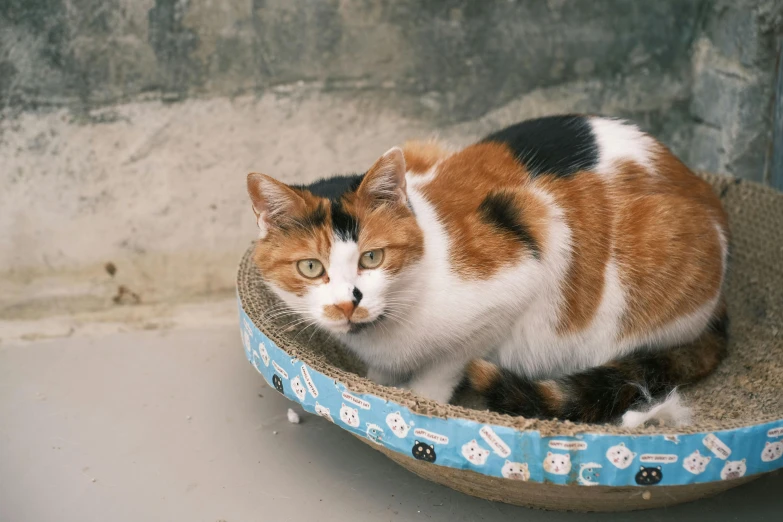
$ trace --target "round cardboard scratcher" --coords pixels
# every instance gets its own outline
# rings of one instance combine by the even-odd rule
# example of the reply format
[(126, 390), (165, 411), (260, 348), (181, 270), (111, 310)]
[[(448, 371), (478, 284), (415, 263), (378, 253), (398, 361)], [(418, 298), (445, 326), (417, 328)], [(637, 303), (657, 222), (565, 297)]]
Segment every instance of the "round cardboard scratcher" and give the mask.
[(695, 423), (683, 429), (623, 428), (612, 425), (593, 425), (513, 417), (426, 400), (405, 390), (378, 385), (364, 378), (362, 365), (323, 332), (297, 323), (290, 315), (280, 314), (282, 305), (265, 286), (252, 260), (252, 246), (240, 264), (237, 283), (242, 337), (248, 359), (270, 384), (308, 411), (323, 416), (422, 477), (475, 496), (518, 505), (561, 510), (612, 511), (658, 507), (693, 500), (734, 487), (783, 466), (783, 194), (759, 185), (705, 174), (720, 195), (732, 223), (732, 249), (727, 291), (730, 320), (730, 356), (710, 378), (682, 392), (695, 411)]

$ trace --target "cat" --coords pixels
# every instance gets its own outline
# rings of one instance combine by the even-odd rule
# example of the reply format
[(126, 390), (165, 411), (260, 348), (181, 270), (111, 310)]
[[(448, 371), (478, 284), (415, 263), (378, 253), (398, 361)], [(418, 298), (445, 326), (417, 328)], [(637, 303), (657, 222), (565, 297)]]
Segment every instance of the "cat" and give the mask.
[(315, 407), (315, 412), (320, 416), (325, 418), (331, 422), (335, 422), (334, 421), (330, 413), (330, 409), (320, 404), (316, 400)]
[(783, 456), (783, 440), (772, 443), (767, 441), (761, 455), (761, 460), (765, 462), (769, 462), (777, 460)]
[(306, 391), (300, 380), (299, 376), (295, 376), (291, 381), (291, 387), (294, 393), (299, 400), (302, 401), (304, 400), (306, 395)]
[(636, 454), (626, 447), (624, 443), (619, 444), (611, 447), (607, 450), (606, 457), (614, 466), (620, 469), (625, 469), (629, 467), (636, 455)]
[(485, 464), (487, 459), (490, 455), (490, 451), (481, 447), (475, 439), (474, 439), (462, 445), (462, 453), (463, 457), (473, 464), (477, 465), (481, 465)]
[(376, 424), (372, 423), (367, 423), (367, 433), (366, 431), (367, 438), (371, 440), (377, 444), (382, 444), (383, 439), (384, 431), (381, 427)]
[(389, 413), (386, 417), (387, 426), (391, 429), (393, 434), (399, 438), (405, 438), (409, 431), (411, 426), (407, 424), (399, 412), (392, 412), (394, 413)]
[(358, 428), (360, 423), (359, 417), (357, 409), (347, 406), (343, 403), (340, 410), (340, 418), (343, 423), (354, 428)]
[(727, 461), (721, 471), (720, 476), (722, 480), (728, 480), (740, 478), (744, 476), (747, 471), (746, 460), (747, 459), (743, 459), (739, 461)]
[(638, 485), (655, 485), (661, 482), (663, 478), (662, 470), (661, 466), (653, 467), (648, 467), (640, 466), (640, 471), (638, 471), (635, 477), (635, 480)]
[(569, 454), (556, 454), (549, 451), (543, 463), (543, 467), (546, 472), (559, 475), (567, 475), (571, 470), (571, 462)]
[(412, 454), (416, 459), (421, 460), (432, 463), (436, 462), (436, 455), (434, 445), (427, 444), (416, 440), (412, 448)]
[(578, 482), (582, 485), (589, 486), (593, 486), (598, 485), (598, 478), (600, 477), (600, 473), (598, 470), (602, 469), (602, 464), (591, 462), (580, 464), (580, 469), (578, 478)]
[[(383, 385), (403, 385), (422, 397), (447, 403), (466, 373), (468, 385), (484, 396), (491, 410), (508, 414), (586, 422), (609, 422), (649, 396), (660, 397), (676, 385), (692, 383), (711, 373), (725, 355), (727, 324), (722, 294), (729, 235), (727, 217), (710, 185), (696, 176), (664, 146), (628, 122), (601, 117), (570, 115), (540, 118), (513, 125), (458, 151), (435, 142), (410, 142), (385, 152), (365, 173), (323, 179), (306, 186), (289, 186), (265, 174), (249, 173), (247, 185), (259, 233), (253, 258), (264, 281), (291, 310), (337, 337), (369, 367), (367, 377)], [(482, 360), (492, 355), (499, 366)]]
[(506, 460), (501, 470), (502, 476), (507, 479), (525, 481), (529, 480), (530, 476), (528, 465), (527, 463), (523, 463), (513, 462)]
[(703, 473), (706, 469), (707, 464), (711, 461), (711, 457), (707, 456), (702, 456), (698, 450), (696, 450), (684, 459), (683, 464), (683, 468), (695, 475)]
[(284, 389), (282, 381), (280, 377), (276, 374), (274, 374), (272, 378), (273, 385), (274, 387), (279, 393), (284, 394)]

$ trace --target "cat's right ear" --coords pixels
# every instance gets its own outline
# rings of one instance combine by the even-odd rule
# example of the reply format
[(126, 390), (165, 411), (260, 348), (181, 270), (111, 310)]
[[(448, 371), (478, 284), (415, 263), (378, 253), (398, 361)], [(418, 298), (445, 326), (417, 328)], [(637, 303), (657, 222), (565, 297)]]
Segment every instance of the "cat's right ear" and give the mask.
[(259, 237), (262, 239), (266, 237), (270, 229), (281, 224), (290, 214), (305, 207), (305, 201), (297, 191), (267, 175), (258, 173), (250, 173), (247, 177), (247, 188), (252, 204), (252, 208), (255, 215), (259, 229)]
[(405, 174), (406, 166), (402, 149), (395, 147), (385, 153), (367, 172), (357, 190), (359, 197), (373, 206), (386, 203), (407, 205), (407, 195)]

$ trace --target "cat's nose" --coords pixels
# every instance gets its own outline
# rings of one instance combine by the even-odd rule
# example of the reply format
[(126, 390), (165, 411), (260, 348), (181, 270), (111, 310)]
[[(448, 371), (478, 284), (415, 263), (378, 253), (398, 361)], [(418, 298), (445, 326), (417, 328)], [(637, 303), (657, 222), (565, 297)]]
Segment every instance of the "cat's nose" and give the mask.
[(335, 306), (342, 311), (346, 319), (350, 320), (351, 317), (356, 307), (355, 302), (347, 301), (349, 302), (344, 302), (335, 304)]

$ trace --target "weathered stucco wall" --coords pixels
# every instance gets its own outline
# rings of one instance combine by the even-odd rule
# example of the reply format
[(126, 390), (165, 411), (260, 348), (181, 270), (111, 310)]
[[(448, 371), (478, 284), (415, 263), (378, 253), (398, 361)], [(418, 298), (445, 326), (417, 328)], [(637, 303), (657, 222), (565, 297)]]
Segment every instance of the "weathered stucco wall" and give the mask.
[[(257, 169), (289, 180), (308, 180), (334, 172), (363, 169), (380, 153), (405, 139), (438, 134), (464, 143), (491, 129), (528, 117), (567, 111), (595, 112), (632, 118), (667, 143), (692, 166), (764, 181), (771, 179), (773, 97), (783, 6), (773, 0), (627, 2), (562, 0), (502, 2), (400, 0), (386, 3), (367, 0), (6, 0), (0, 6), (0, 316), (13, 317), (106, 307), (123, 284), (146, 302), (198, 296), (232, 288), (235, 260), (255, 233), (243, 190), (245, 173)], [(103, 267), (110, 262), (118, 269), (112, 277)], [(135, 302), (126, 292), (119, 302)]]

